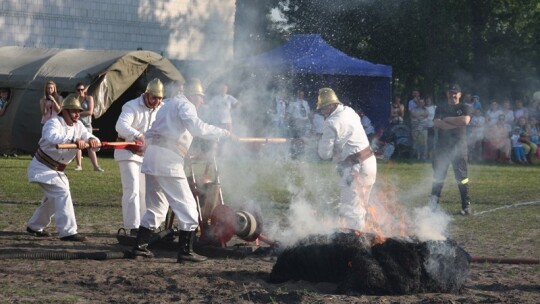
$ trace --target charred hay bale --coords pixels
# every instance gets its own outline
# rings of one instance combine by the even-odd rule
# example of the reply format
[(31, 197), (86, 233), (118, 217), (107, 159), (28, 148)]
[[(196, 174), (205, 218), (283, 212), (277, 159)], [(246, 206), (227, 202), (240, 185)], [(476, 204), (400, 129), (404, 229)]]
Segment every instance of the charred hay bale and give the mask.
[(278, 258), (269, 277), (269, 282), (280, 283), (289, 280), (304, 280), (314, 282), (333, 282), (338, 283), (338, 293), (354, 293), (380, 295), (391, 295), (430, 292), (456, 292), (460, 290), (468, 275), (470, 264), (470, 256), (453, 241), (441, 241), (415, 242), (407, 240), (389, 238), (384, 243), (371, 246), (369, 241), (354, 234), (337, 233), (329, 236), (311, 236), (301, 241), (293, 247), (286, 249)]
[(369, 250), (369, 246), (363, 242), (366, 241), (354, 234), (344, 233), (338, 233), (330, 235), (312, 235), (300, 241), (294, 246), (286, 249), (281, 253), (276, 262), (268, 279), (269, 283), (281, 283), (290, 280), (304, 280), (312, 282), (341, 282), (348, 271), (350, 267), (349, 263), (358, 252)]
[(387, 282), (388, 294), (408, 294), (422, 292), (422, 258), (416, 244), (408, 241), (389, 238), (384, 243), (373, 246), (372, 251), (372, 256), (376, 259), (383, 270), (387, 278)]
[(460, 291), (469, 275), (470, 270), (471, 256), (453, 240), (448, 240), (444, 241), (430, 241), (419, 243), (419, 250), (422, 254), (423, 268), (425, 275), (423, 279), (423, 285), (427, 292), (456, 292)]

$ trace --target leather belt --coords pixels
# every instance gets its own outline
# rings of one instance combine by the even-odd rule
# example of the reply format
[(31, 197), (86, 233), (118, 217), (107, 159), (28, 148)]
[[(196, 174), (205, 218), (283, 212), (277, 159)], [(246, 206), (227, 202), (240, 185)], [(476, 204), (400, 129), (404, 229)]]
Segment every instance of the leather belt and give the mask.
[(67, 165), (56, 161), (49, 156), (40, 148), (39, 147), (34, 156), (37, 160), (49, 168), (53, 170), (63, 172), (65, 169)]
[(350, 166), (361, 163), (362, 162), (374, 155), (374, 154), (370, 146), (368, 146), (362, 150), (350, 155), (343, 161), (341, 163), (346, 166), (348, 165)]

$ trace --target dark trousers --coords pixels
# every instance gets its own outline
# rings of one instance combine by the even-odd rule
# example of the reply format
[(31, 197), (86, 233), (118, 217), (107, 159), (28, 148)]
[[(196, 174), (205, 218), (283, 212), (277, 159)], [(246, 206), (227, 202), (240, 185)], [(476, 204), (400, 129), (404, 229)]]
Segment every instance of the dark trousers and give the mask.
[(457, 182), (460, 193), (463, 208), (469, 205), (468, 171), (467, 156), (467, 151), (466, 147), (458, 146), (454, 147), (437, 147), (434, 152), (432, 163), (433, 173), (433, 181), (431, 194), (440, 197), (449, 166), (452, 165), (454, 176)]

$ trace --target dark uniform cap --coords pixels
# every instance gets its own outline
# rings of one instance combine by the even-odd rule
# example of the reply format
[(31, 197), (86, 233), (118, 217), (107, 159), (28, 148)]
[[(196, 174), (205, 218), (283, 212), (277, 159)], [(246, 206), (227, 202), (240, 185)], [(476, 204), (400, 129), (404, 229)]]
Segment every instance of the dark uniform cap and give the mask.
[(455, 92), (461, 92), (461, 87), (457, 84), (453, 84), (449, 86), (448, 91)]

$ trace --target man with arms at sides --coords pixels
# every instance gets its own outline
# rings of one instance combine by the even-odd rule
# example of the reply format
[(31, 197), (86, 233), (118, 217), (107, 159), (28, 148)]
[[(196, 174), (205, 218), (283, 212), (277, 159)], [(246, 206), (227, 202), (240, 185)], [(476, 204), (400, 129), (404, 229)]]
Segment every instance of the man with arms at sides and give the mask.
[[(141, 172), (141, 168), (144, 154), (142, 150), (126, 149), (116, 149), (114, 152), (114, 159), (119, 164), (122, 186), (122, 202), (123, 228), (133, 236), (137, 233), (140, 223), (141, 215), (146, 211), (145, 196), (145, 176)], [(145, 142), (144, 133), (147, 131), (155, 120), (157, 112), (161, 108), (164, 95), (164, 88), (162, 83), (159, 79), (155, 78), (148, 83), (145, 93), (123, 105), (122, 110), (115, 127), (118, 134), (118, 141), (136, 141), (143, 146)]]
[(232, 132), (232, 120), (231, 109), (237, 107), (239, 103), (237, 99), (231, 95), (228, 94), (228, 87), (226, 83), (221, 83), (219, 89), (219, 94), (215, 96), (210, 100), (209, 105), (209, 110), (213, 112), (212, 116), (214, 117), (213, 122), (216, 126), (227, 130)]

